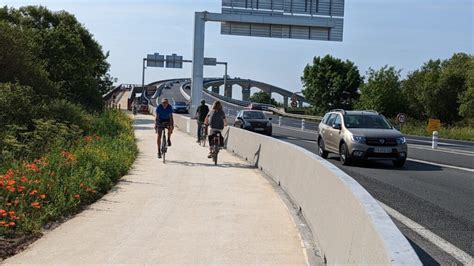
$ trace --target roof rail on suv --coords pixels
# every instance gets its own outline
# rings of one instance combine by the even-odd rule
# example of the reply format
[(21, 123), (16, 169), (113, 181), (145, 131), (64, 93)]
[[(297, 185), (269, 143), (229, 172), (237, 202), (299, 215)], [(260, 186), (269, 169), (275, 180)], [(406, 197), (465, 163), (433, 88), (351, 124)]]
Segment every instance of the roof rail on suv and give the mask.
[(373, 110), (362, 110), (362, 112), (369, 112), (374, 113), (378, 115), (379, 113), (377, 111)]
[(346, 110), (342, 109), (334, 109), (329, 112), (340, 112), (344, 114), (345, 115), (346, 114)]

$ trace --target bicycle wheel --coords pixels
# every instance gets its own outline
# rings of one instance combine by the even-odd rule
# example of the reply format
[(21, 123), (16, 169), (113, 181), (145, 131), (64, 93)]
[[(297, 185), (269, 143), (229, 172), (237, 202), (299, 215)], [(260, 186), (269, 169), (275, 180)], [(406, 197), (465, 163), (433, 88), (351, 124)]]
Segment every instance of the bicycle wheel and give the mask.
[(204, 134), (203, 133), (201, 140), (201, 144), (204, 148), (206, 145), (206, 140), (207, 136)]
[(216, 147), (215, 147), (213, 155), (213, 160), (215, 165), (217, 165), (218, 157), (219, 149)]
[(167, 146), (166, 133), (164, 129), (162, 134), (163, 134), (161, 146), (162, 146), (161, 151), (162, 151), (162, 155), (163, 163), (167, 162), (166, 161), (165, 157), (167, 150)]

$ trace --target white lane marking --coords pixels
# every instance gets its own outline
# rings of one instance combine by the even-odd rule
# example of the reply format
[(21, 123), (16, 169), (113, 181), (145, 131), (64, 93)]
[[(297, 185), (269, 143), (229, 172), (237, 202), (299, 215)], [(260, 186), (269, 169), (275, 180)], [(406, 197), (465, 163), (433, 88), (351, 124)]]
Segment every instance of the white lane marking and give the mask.
[(277, 127), (290, 130), (300, 132), (313, 133), (317, 134), (317, 131), (311, 130), (306, 130), (306, 128), (303, 132), (302, 130), (295, 127), (283, 126), (278, 126), (278, 124), (277, 123), (272, 125), (275, 127)]
[(408, 144), (408, 147), (411, 148), (423, 150), (427, 150), (437, 152), (441, 152), (455, 154), (459, 155), (472, 156), (474, 157), (474, 152), (470, 151), (459, 150), (449, 149), (443, 148), (433, 149), (430, 147), (420, 145)]
[(421, 225), (417, 223), (388, 206), (383, 203), (378, 201), (382, 208), (392, 217), (412, 230), (422, 237), (426, 239), (433, 244), (465, 265), (474, 265), (474, 259), (468, 254), (450, 243), (432, 232)]
[(450, 168), (458, 170), (466, 171), (470, 172), (474, 172), (474, 169), (461, 167), (449, 165), (436, 163), (427, 161), (420, 160), (408, 158), (406, 159), (409, 161), (426, 164), (442, 167), (446, 168)]

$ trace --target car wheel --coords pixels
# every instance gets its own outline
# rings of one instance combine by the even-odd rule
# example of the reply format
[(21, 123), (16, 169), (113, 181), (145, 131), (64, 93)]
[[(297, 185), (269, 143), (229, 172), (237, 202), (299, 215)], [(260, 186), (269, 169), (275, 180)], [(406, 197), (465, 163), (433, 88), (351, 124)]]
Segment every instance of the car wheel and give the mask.
[(323, 138), (319, 139), (318, 144), (318, 152), (319, 156), (320, 156), (325, 159), (328, 157), (328, 153), (325, 149), (324, 144)]
[(397, 168), (402, 168), (404, 166), (406, 159), (401, 159), (393, 161), (393, 165)]
[(351, 162), (351, 160), (347, 146), (345, 143), (342, 143), (340, 146), (340, 160), (343, 165), (349, 165)]

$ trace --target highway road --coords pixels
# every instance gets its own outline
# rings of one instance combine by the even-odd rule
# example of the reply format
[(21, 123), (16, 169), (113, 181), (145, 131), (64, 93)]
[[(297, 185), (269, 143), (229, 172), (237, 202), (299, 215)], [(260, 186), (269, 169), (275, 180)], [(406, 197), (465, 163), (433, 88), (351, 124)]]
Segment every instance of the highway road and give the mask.
[[(373, 196), (379, 201), (387, 206), (390, 214), (399, 228), (410, 241), (425, 264), (460, 264), (461, 258), (472, 258), (474, 254), (474, 143), (468, 142), (445, 140), (440, 141), (439, 149), (432, 151), (430, 139), (424, 137), (408, 136), (409, 150), (409, 159), (402, 169), (394, 168), (391, 162), (374, 162), (360, 163), (353, 166), (342, 166), (337, 155), (330, 155), (329, 161), (354, 178)], [(277, 126), (278, 120), (277, 116), (272, 116), (274, 125), (274, 137), (299, 146), (317, 154), (317, 127), (316, 123), (310, 123), (309, 131), (300, 131), (300, 121), (288, 118), (282, 120), (282, 127)], [(185, 100), (177, 85), (170, 89), (163, 91), (163, 96), (172, 99)], [(232, 125), (232, 117), (243, 107), (224, 103), (226, 113), (230, 113), (229, 122)], [(216, 100), (207, 95), (202, 96), (210, 104)], [(415, 226), (409, 222), (416, 222)]]

